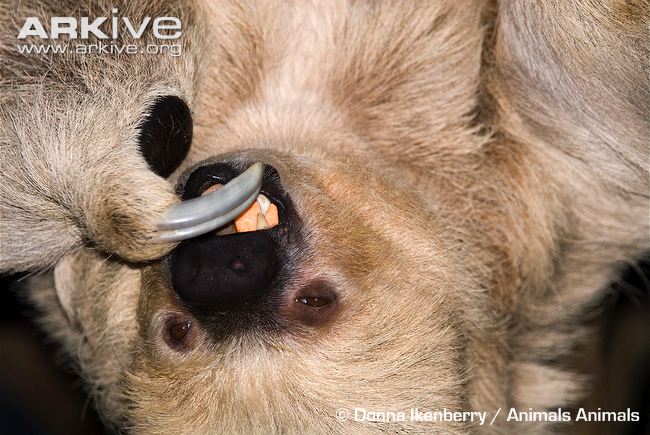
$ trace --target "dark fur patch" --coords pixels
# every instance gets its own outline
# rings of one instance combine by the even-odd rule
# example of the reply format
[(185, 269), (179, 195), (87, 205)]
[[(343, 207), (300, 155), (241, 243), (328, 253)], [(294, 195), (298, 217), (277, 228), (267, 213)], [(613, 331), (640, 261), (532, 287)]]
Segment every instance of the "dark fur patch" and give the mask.
[(138, 140), (140, 149), (147, 162), (153, 171), (164, 177), (169, 176), (180, 164), (184, 159), (189, 151), (192, 139), (192, 116), (189, 108), (183, 100), (175, 96), (165, 96), (156, 100), (146, 119), (141, 126)]

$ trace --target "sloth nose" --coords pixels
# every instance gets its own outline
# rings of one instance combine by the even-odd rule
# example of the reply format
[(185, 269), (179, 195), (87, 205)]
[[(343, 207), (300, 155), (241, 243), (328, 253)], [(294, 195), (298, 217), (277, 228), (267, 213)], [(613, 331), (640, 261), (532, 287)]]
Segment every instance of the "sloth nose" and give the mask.
[[(292, 203), (287, 192), (282, 185), (277, 170), (269, 165), (263, 165), (263, 174), (256, 188), (260, 195), (242, 215), (230, 217), (235, 221), (205, 234), (183, 241), (171, 254), (168, 264), (173, 291), (191, 308), (195, 308), (206, 314), (230, 311), (248, 310), (271, 296), (273, 284), (283, 263), (286, 259), (290, 229), (296, 230), (298, 221)], [(186, 201), (213, 195), (223, 190), (234, 180), (241, 180), (242, 174), (249, 171), (251, 166), (245, 163), (216, 162), (200, 165), (190, 173), (182, 187), (182, 198)], [(264, 219), (273, 207), (277, 221), (274, 225)], [(225, 186), (211, 193), (211, 189), (218, 185)], [(251, 218), (256, 225), (245, 225)], [(265, 205), (263, 209), (259, 201)]]
[(175, 250), (170, 263), (171, 279), (174, 290), (185, 302), (196, 308), (213, 311), (228, 311), (244, 309), (252, 304), (269, 290), (278, 270), (277, 250), (275, 244), (266, 231), (257, 231), (202, 238), (183, 243)]

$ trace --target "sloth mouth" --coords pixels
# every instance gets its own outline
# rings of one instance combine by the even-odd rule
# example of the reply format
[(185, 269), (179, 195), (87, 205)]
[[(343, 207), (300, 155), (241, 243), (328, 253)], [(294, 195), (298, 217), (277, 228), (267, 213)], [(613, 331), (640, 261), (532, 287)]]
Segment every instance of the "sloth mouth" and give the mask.
[(181, 241), (208, 233), (216, 233), (220, 235), (235, 233), (267, 230), (279, 225), (283, 220), (284, 208), (281, 198), (287, 194), (280, 185), (277, 170), (258, 161), (236, 176), (233, 166), (223, 163), (213, 163), (196, 169), (191, 173), (182, 190), (182, 202), (171, 208), (167, 213), (163, 221), (159, 223), (160, 241)]
[[(252, 204), (241, 214), (232, 221), (214, 231), (218, 235), (222, 235), (263, 230), (269, 229), (279, 224), (278, 206), (268, 198), (264, 193), (260, 193)], [(221, 189), (225, 185), (212, 178), (201, 185), (198, 192), (199, 196), (208, 195)]]
[[(159, 235), (159, 240), (165, 242), (186, 240), (212, 231), (223, 226), (245, 212), (256, 199), (260, 191), (265, 170), (265, 165), (257, 161), (237, 177), (233, 178), (222, 188), (201, 197), (195, 196), (191, 198), (183, 197), (184, 201), (169, 209), (162, 221), (158, 223), (158, 228), (162, 231)], [(222, 163), (220, 167), (227, 167)], [(204, 172), (203, 168), (197, 172)]]

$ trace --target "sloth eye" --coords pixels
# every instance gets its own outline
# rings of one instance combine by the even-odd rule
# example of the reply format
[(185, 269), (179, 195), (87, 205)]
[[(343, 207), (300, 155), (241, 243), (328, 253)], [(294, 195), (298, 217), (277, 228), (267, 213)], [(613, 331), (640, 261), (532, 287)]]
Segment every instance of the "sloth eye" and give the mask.
[(320, 297), (299, 297), (301, 298), (296, 298), (296, 301), (308, 306), (315, 307), (322, 307), (327, 305), (331, 302), (328, 299)]
[(186, 317), (181, 315), (172, 315), (164, 322), (163, 336), (165, 343), (172, 349), (176, 351), (183, 352), (191, 350), (196, 343), (195, 334), (192, 334), (192, 321)]
[(187, 335), (191, 327), (190, 322), (181, 322), (173, 325), (169, 328), (169, 334), (171, 338), (180, 343)]
[(340, 310), (341, 306), (337, 293), (333, 285), (326, 280), (318, 278), (305, 285), (305, 287), (298, 292), (293, 299), (293, 303), (289, 305), (286, 312), (289, 317), (309, 326), (320, 326), (329, 323)]
[(165, 96), (159, 98), (155, 101), (141, 125), (138, 138), (139, 148), (151, 169), (160, 176), (167, 177), (177, 168), (186, 156), (190, 148), (192, 137), (192, 119), (190, 110), (186, 103), (180, 98), (175, 96)]

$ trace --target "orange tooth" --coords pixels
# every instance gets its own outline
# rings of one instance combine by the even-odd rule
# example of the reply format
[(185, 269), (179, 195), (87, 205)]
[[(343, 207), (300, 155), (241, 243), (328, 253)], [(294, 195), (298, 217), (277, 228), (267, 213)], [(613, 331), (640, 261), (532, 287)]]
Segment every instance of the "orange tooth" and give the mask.
[(237, 232), (242, 232), (257, 231), (257, 214), (262, 212), (256, 200), (251, 205), (245, 212), (235, 219), (235, 224)]
[[(258, 214), (261, 214), (261, 208), (256, 200), (245, 212), (235, 219), (235, 225), (237, 232), (241, 232), (256, 231), (258, 226)], [(277, 208), (274, 204), (270, 204), (269, 208), (265, 217), (269, 227), (270, 228), (277, 225), (279, 221), (278, 218), (278, 212)]]
[[(258, 213), (263, 215), (267, 223), (269, 228), (276, 226), (279, 222), (278, 210), (275, 204), (270, 203), (266, 214), (265, 216), (261, 213), (261, 209), (257, 200), (251, 204), (247, 210), (235, 219), (234, 223), (237, 232), (243, 232), (256, 231), (258, 228)], [(223, 184), (215, 184), (204, 191), (201, 195), (206, 195), (222, 188)]]

